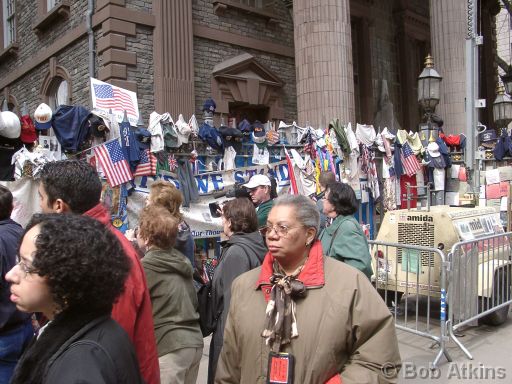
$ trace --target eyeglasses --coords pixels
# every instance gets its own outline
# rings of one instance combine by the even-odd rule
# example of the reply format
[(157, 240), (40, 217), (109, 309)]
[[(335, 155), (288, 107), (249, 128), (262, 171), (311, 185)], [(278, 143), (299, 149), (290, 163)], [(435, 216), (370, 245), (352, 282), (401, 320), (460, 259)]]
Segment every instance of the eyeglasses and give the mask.
[(271, 232), (273, 229), (279, 237), (285, 237), (287, 236), (290, 229), (298, 228), (302, 226), (293, 226), (291, 227), (286, 225), (280, 224), (276, 224), (274, 225), (266, 225), (268, 226), (262, 228), (263, 234), (267, 237)]
[(23, 260), (19, 259), (18, 260), (17, 264), (24, 273), (24, 278), (29, 274), (31, 274), (38, 273), (37, 269), (36, 269), (33, 267), (27, 265)]

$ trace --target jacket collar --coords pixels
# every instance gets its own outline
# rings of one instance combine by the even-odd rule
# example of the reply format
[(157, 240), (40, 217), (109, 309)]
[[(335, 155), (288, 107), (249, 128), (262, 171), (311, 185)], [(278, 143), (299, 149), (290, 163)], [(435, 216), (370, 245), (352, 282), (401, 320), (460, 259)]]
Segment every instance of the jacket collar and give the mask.
[(327, 230), (328, 228), (328, 232), (332, 232), (338, 228), (342, 223), (350, 219), (353, 216), (347, 215), (338, 215), (333, 221), (329, 227), (326, 227)]
[[(303, 269), (297, 278), (298, 280), (302, 281), (307, 288), (319, 287), (325, 285), (324, 266), (324, 260), (322, 247), (320, 240), (315, 240), (312, 246), (307, 260)], [(270, 285), (269, 280), (273, 273), (273, 266), (274, 258), (269, 251), (265, 256), (264, 260), (262, 264), (261, 270), (255, 289), (261, 288), (262, 285)]]
[(108, 227), (112, 226), (111, 222), (111, 218), (106, 208), (102, 203), (98, 203), (98, 204), (83, 214), (85, 216), (91, 217), (91, 218), (95, 219), (100, 222), (104, 225)]

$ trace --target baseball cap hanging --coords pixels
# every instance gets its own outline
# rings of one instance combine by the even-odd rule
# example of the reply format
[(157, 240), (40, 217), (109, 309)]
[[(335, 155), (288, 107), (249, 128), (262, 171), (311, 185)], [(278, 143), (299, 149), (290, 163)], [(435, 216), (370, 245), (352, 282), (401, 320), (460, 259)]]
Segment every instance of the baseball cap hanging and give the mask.
[(199, 137), (204, 141), (211, 147), (216, 150), (220, 152), (224, 152), (224, 144), (221, 136), (215, 127), (210, 126), (208, 123), (204, 122), (199, 129)]
[(487, 130), (481, 133), (480, 136), (480, 144), (484, 147), (488, 149), (494, 149), (495, 146), (498, 139), (495, 130), (491, 129), (492, 130)]
[(237, 142), (238, 141), (240, 141), (243, 136), (242, 131), (241, 133), (239, 129), (235, 128), (228, 127), (223, 125), (219, 127), (219, 132), (224, 140), (225, 146), (231, 146)]
[(427, 147), (428, 154), (433, 158), (437, 158), (437, 157), (441, 156), (440, 150), (439, 149), (439, 145), (435, 142), (430, 142)]
[(52, 122), (52, 111), (50, 107), (45, 103), (41, 103), (36, 109), (34, 113), (35, 125), (36, 130), (44, 130), (48, 129), (52, 127), (51, 120)]

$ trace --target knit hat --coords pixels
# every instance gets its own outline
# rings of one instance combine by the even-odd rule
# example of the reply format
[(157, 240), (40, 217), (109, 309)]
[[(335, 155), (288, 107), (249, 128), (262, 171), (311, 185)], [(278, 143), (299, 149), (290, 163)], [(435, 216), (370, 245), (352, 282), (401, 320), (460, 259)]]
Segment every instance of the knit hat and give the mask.
[(26, 144), (30, 144), (37, 140), (37, 135), (36, 133), (34, 124), (32, 120), (29, 115), (25, 115), (20, 118), (21, 125), (21, 133), (20, 138), (22, 142)]
[(209, 98), (204, 102), (202, 111), (207, 111), (211, 113), (214, 113), (216, 109), (216, 105), (215, 101), (211, 98)]

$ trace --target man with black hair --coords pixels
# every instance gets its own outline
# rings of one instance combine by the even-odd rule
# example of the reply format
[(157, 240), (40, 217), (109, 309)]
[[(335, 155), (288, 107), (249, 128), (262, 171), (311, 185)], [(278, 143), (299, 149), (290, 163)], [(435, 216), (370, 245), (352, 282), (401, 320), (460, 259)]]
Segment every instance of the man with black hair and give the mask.
[(16, 263), (17, 248), (23, 233), (22, 227), (10, 218), (13, 208), (13, 196), (9, 189), (4, 186), (0, 185), (0, 266), (1, 278), (0, 283), (1, 287), (0, 292), (0, 383), (8, 383), (19, 358), (25, 347), (33, 336), (33, 329), (31, 323), (30, 314), (20, 312), (16, 308), (15, 304), (10, 301), (10, 284), (6, 281), (5, 276), (8, 271), (13, 268)]
[(153, 324), (151, 303), (144, 273), (136, 251), (124, 235), (112, 226), (109, 213), (100, 201), (102, 186), (97, 172), (86, 162), (77, 160), (63, 160), (45, 164), (40, 174), (40, 181), (38, 190), (41, 210), (45, 213), (65, 213), (70, 212), (91, 217), (99, 221), (116, 235), (132, 265), (123, 293), (113, 307), (112, 316), (125, 330), (134, 344), (142, 375), (147, 384), (160, 383), (158, 359)]

